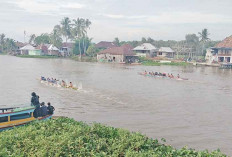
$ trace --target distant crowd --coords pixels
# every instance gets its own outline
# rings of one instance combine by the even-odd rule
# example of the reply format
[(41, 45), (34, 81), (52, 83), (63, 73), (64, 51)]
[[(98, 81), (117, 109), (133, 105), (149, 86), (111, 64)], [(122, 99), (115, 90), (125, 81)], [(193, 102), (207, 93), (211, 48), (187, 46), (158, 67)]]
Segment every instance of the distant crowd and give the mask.
[(40, 103), (39, 100), (39, 96), (35, 94), (37, 93), (34, 92), (30, 95), (32, 96), (31, 99), (31, 106), (35, 106), (34, 114), (33, 112), (35, 118), (47, 116), (45, 115), (52, 115), (54, 113), (55, 109), (51, 104), (50, 102), (47, 103), (47, 107), (44, 102)]

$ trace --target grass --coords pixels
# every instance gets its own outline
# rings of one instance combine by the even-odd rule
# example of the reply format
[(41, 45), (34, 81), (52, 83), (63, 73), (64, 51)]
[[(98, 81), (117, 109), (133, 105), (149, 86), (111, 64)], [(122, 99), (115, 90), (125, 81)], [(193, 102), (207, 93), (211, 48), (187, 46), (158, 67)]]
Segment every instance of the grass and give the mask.
[(54, 56), (44, 55), (17, 55), (17, 57), (26, 58), (43, 58), (47, 59), (54, 58), (60, 58), (58, 56)]
[[(186, 147), (180, 149), (176, 149), (169, 145), (163, 144), (156, 140), (147, 137), (139, 133), (132, 132), (122, 129), (105, 126), (97, 123), (90, 125), (67, 118), (57, 118), (59, 119), (40, 122), (35, 122), (22, 127), (15, 128), (11, 130), (0, 132), (0, 156), (31, 156), (29, 157), (37, 156), (41, 157), (54, 156), (97, 156), (102, 157), (106, 156), (125, 157), (123, 156), (132, 157), (141, 157), (145, 156), (154, 157), (167, 157), (165, 156), (185, 157), (189, 156), (194, 157), (218, 157), (225, 156), (219, 150), (211, 152), (206, 151), (197, 151), (193, 149), (189, 149)], [(166, 142), (163, 138), (162, 142)]]
[(150, 59), (142, 57), (138, 59), (140, 60), (139, 61), (143, 64), (141, 65), (150, 66), (159, 66), (163, 65), (176, 66), (186, 66), (191, 65), (189, 63), (185, 62), (175, 62), (165, 63), (161, 63), (158, 61), (157, 61)]

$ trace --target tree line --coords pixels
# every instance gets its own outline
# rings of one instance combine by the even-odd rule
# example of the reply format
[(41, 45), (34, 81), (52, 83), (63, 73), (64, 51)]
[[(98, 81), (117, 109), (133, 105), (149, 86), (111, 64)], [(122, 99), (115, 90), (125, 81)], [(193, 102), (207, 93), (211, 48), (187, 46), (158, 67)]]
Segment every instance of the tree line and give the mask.
[(150, 37), (146, 38), (144, 37), (139, 41), (133, 40), (135, 41), (120, 41), (118, 37), (115, 38), (113, 42), (118, 46), (120, 46), (124, 44), (130, 44), (134, 47), (135, 47), (144, 43), (150, 43), (156, 47), (158, 48), (163, 47), (170, 47), (177, 52), (181, 52), (180, 53), (184, 51), (196, 54), (197, 55), (205, 55), (206, 51), (207, 48), (215, 46), (219, 41), (214, 41), (210, 40), (209, 35), (208, 29), (204, 28), (201, 32), (198, 32), (198, 35), (194, 34), (186, 34), (185, 36), (185, 40), (178, 41), (172, 40), (166, 40), (168, 41), (160, 40), (155, 40)]

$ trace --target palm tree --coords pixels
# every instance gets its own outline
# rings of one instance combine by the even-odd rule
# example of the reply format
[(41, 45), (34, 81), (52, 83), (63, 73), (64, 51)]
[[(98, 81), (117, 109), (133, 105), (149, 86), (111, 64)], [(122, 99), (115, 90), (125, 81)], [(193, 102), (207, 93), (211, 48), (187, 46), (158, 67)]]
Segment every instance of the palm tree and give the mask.
[(84, 33), (82, 32), (84, 32), (83, 27), (84, 29), (83, 25), (84, 19), (82, 18), (77, 18), (77, 20), (74, 19), (73, 22), (74, 22), (72, 32), (72, 36), (73, 34), (74, 39), (79, 41), (79, 46), (80, 60), (81, 58), (81, 44), (80, 46), (81, 38), (82, 38)]
[(202, 32), (197, 33), (200, 35), (200, 39), (202, 40), (200, 40), (202, 44), (202, 54), (203, 54), (205, 47), (205, 43), (211, 39), (207, 36), (211, 35), (209, 34), (207, 29), (206, 28), (202, 30)]
[(67, 17), (65, 17), (61, 22), (61, 32), (64, 37), (65, 37), (66, 41), (67, 44), (67, 40), (71, 37), (71, 20)]
[[(85, 22), (85, 34), (86, 38), (88, 38), (87, 31), (87, 29), (90, 29), (91, 21), (88, 19), (86, 19)], [(85, 45), (84, 48), (84, 54), (86, 51), (87, 47)]]
[(34, 41), (36, 37), (36, 36), (37, 35), (34, 34), (30, 35), (29, 43), (32, 44), (33, 43), (34, 45)]
[(0, 34), (0, 38), (1, 52), (3, 53), (5, 41), (5, 34)]

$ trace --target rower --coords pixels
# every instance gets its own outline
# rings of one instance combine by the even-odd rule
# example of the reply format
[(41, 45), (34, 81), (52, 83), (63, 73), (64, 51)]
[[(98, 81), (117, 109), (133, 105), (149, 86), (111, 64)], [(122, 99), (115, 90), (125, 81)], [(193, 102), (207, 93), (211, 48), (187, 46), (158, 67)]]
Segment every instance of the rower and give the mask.
[(73, 88), (73, 85), (71, 81), (69, 87), (72, 88)]
[(180, 75), (178, 73), (177, 78), (180, 78)]

